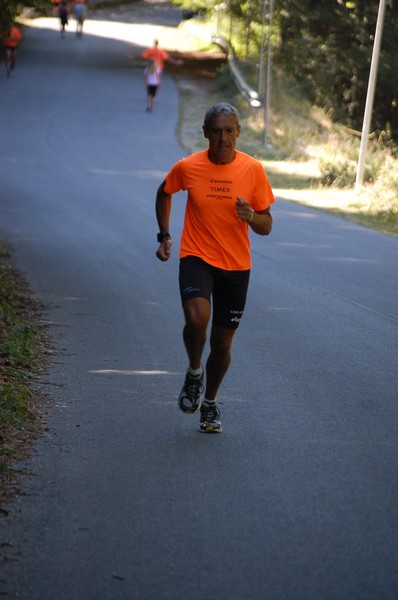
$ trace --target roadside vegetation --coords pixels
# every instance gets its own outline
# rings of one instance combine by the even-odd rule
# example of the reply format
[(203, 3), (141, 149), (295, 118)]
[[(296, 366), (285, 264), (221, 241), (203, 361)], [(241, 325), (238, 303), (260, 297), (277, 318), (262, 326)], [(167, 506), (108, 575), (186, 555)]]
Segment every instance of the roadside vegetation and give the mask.
[(242, 123), (242, 130), (238, 145), (240, 149), (253, 155), (262, 161), (275, 192), (281, 197), (314, 207), (391, 235), (398, 235), (398, 160), (394, 150), (374, 139), (369, 142), (366, 165), (365, 184), (357, 195), (354, 188), (360, 140), (356, 133), (344, 126), (333, 122), (325, 111), (312, 105), (301, 97), (298, 89), (284, 79), (283, 74), (274, 74), (275, 81), (273, 90), (274, 106), (270, 112), (269, 125), (271, 132), (268, 145), (262, 143), (264, 114), (263, 109), (253, 109), (239, 93), (227, 69), (223, 68), (215, 79), (192, 80), (191, 85), (185, 76), (177, 78), (180, 91), (180, 117), (178, 133), (181, 144), (187, 152), (193, 152), (203, 148), (202, 126), (204, 113), (210, 104), (222, 100), (229, 101), (239, 109)]
[(48, 344), (45, 339), (43, 326), (39, 324), (40, 306), (32, 298), (26, 283), (12, 265), (9, 251), (0, 240), (0, 485), (0, 502), (4, 499), (13, 483), (16, 471), (10, 468), (14, 463), (24, 457), (27, 449), (38, 430), (40, 420), (39, 415), (38, 404), (43, 402), (43, 398), (36, 395), (34, 389), (34, 378), (43, 370)]

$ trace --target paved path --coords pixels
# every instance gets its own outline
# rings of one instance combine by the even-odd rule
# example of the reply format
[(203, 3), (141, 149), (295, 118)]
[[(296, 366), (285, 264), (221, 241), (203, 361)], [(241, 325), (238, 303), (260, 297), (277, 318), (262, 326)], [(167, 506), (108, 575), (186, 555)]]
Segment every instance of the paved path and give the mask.
[(8, 505), (9, 516), (1, 521), (1, 554), (0, 593), (24, 600), (396, 600), (398, 587), (398, 422), (396, 362), (397, 350), (397, 240), (281, 200), (274, 209), (275, 229), (268, 239), (253, 237), (254, 266), (246, 314), (236, 338), (232, 366), (219, 396), (225, 433), (216, 437), (198, 434), (197, 418), (178, 413), (176, 400), (186, 365), (181, 339), (182, 318), (177, 289), (177, 240), (183, 214), (183, 195), (176, 195), (172, 223), (176, 252), (167, 266), (155, 261), (154, 191), (170, 165), (183, 154), (175, 139), (179, 100), (172, 80), (166, 76), (156, 112), (146, 115), (142, 75), (126, 58), (135, 40), (108, 39), (92, 33), (77, 41), (72, 33), (62, 41), (54, 29), (29, 29), (15, 74), (0, 83), (1, 179), (0, 234), (11, 245), (18, 265), (27, 275), (38, 297), (49, 305), (46, 314), (58, 352), (43, 386), (53, 397), (48, 407), (48, 428), (28, 463), (23, 495)]

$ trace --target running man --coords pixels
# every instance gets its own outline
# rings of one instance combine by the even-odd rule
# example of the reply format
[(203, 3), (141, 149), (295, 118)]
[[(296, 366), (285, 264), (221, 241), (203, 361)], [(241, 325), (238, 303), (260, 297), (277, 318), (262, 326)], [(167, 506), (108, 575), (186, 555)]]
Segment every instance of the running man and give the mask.
[[(181, 298), (185, 319), (183, 338), (189, 362), (184, 384), (178, 400), (179, 406), (185, 413), (192, 413), (200, 409), (200, 432), (221, 432), (220, 412), (216, 402), (216, 395), (230, 364), (232, 341), (244, 311), (251, 266), (249, 228), (258, 235), (267, 236), (273, 227), (270, 206), (274, 201), (272, 189), (260, 162), (235, 148), (240, 132), (240, 121), (237, 109), (228, 103), (218, 103), (208, 109), (204, 118), (203, 133), (208, 142), (208, 149), (182, 159), (173, 166), (158, 189), (156, 199), (156, 215), (159, 228), (157, 239), (160, 245), (155, 255), (163, 262), (170, 258), (172, 241), (169, 229), (172, 195), (181, 190), (188, 191), (184, 223), (181, 239), (179, 281)], [(204, 375), (202, 359), (211, 313), (210, 350)]]
[(3, 32), (3, 44), (5, 55), (7, 77), (10, 77), (11, 71), (15, 66), (15, 54), (16, 50), (20, 43), (22, 38), (22, 32), (16, 25), (12, 25), (9, 29)]
[(152, 47), (145, 50), (141, 53), (141, 57), (145, 59), (151, 59), (155, 60), (157, 68), (161, 71), (163, 71), (165, 61), (171, 61), (169, 53), (159, 47), (159, 43), (157, 39), (155, 39)]

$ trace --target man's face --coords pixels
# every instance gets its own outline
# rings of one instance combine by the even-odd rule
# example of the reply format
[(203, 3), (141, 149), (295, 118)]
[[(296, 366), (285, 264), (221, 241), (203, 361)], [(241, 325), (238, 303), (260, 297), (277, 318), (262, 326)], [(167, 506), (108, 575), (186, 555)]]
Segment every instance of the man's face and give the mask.
[(240, 133), (240, 128), (234, 115), (230, 115), (220, 114), (219, 116), (213, 117), (207, 127), (203, 126), (204, 137), (209, 141), (209, 159), (216, 164), (226, 164), (235, 159), (235, 145)]

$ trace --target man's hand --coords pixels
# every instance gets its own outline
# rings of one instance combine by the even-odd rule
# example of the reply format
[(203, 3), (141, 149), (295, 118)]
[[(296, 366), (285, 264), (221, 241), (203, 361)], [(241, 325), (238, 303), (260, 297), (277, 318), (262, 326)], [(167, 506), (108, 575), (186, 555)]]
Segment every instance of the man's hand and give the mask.
[(247, 223), (250, 221), (253, 215), (253, 212), (250, 205), (247, 201), (240, 197), (237, 197), (236, 205), (235, 203), (238, 218)]
[(272, 217), (269, 208), (261, 211), (255, 212), (247, 201), (240, 197), (238, 197), (235, 205), (238, 218), (248, 224), (255, 233), (259, 235), (268, 235), (272, 229)]
[(170, 257), (171, 252), (172, 242), (171, 238), (166, 238), (160, 245), (156, 253), (156, 257), (163, 262), (168, 260)]

